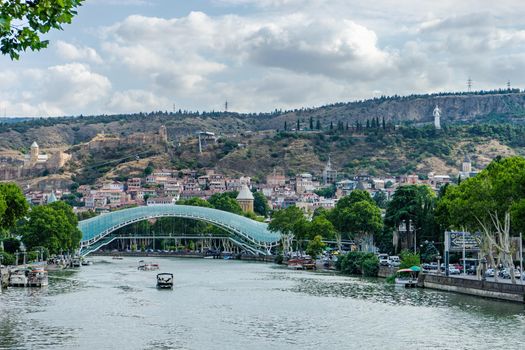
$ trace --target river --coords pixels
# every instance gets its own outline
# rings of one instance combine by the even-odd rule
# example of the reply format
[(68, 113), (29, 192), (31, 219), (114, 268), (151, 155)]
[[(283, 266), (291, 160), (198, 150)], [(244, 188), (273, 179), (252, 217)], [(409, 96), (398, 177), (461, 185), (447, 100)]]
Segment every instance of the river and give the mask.
[(292, 271), (270, 264), (220, 260), (163, 258), (147, 259), (159, 263), (162, 271), (175, 273), (175, 287), (172, 291), (155, 289), (156, 271), (137, 271), (137, 258), (114, 259), (94, 257), (95, 264), (72, 271), (51, 273), (49, 287), (41, 289), (25, 289), (9, 288), (0, 295), (0, 349), (314, 349), (525, 349), (525, 310), (523, 305), (421, 289), (401, 289), (385, 284), (383, 280), (339, 276), (335, 274)]

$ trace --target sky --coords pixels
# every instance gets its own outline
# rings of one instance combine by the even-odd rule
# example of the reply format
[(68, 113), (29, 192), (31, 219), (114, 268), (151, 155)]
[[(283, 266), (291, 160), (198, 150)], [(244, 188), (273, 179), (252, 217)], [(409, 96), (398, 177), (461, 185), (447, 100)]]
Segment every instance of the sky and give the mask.
[(387, 95), (466, 90), (469, 76), (474, 90), (506, 88), (509, 81), (512, 87), (525, 88), (525, 5), (519, 0), (373, 0), (86, 0), (73, 23), (46, 36), (51, 42), (46, 50), (22, 53), (20, 61), (12, 61), (6, 56), (0, 56), (0, 116), (49, 116), (106, 114), (182, 110), (202, 111), (223, 110), (226, 100), (232, 112), (259, 112), (317, 106)]

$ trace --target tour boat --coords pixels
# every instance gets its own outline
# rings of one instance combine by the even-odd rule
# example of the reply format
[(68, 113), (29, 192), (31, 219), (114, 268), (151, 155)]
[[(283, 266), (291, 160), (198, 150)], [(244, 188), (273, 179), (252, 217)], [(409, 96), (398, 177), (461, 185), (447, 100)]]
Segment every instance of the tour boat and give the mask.
[(159, 270), (160, 267), (159, 264), (149, 262), (147, 263), (142, 260), (139, 262), (138, 270), (145, 271)]
[(28, 284), (28, 276), (29, 270), (24, 268), (25, 269), (16, 269), (11, 271), (10, 274), (9, 282), (9, 286), (16, 287), (26, 287)]
[(173, 274), (171, 273), (161, 273), (157, 274), (157, 288), (164, 289), (169, 289), (173, 288)]
[(28, 286), (33, 287), (40, 287), (47, 286), (48, 284), (48, 276), (47, 271), (46, 271), (42, 268), (38, 267), (40, 268), (33, 268), (33, 269), (29, 271), (28, 278)]
[(420, 268), (416, 266), (407, 269), (403, 269), (396, 271), (395, 285), (407, 288), (413, 288), (417, 286), (418, 278), (418, 273), (420, 272)]

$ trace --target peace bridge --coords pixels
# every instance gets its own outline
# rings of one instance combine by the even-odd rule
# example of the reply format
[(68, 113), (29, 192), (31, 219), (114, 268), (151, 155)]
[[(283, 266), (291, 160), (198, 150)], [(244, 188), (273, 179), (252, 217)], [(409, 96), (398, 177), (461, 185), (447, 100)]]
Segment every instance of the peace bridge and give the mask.
[(228, 239), (235, 244), (254, 254), (269, 255), (271, 249), (277, 245), (281, 237), (280, 233), (270, 231), (267, 224), (255, 221), (240, 215), (211, 208), (181, 205), (156, 205), (152, 206), (143, 206), (107, 213), (79, 222), (78, 227), (82, 233), (80, 255), (85, 256), (121, 237), (114, 234), (115, 231), (133, 223), (145, 220), (164, 217), (173, 217), (198, 220), (206, 222), (226, 230), (229, 234)]

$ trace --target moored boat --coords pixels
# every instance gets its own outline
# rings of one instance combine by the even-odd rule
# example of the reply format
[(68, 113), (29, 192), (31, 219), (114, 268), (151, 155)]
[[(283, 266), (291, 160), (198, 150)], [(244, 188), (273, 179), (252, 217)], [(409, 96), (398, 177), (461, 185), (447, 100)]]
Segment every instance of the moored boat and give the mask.
[(18, 269), (11, 270), (10, 273), (9, 282), (9, 286), (16, 287), (26, 287), (28, 284), (28, 278), (29, 270), (26, 268), (16, 268)]
[(288, 268), (297, 270), (301, 270), (304, 269), (303, 263), (303, 259), (293, 258), (295, 259), (289, 259), (287, 264)]
[(73, 257), (73, 258), (71, 262), (72, 267), (80, 267), (81, 265), (81, 261), (80, 257), (77, 256)]
[(48, 273), (43, 268), (39, 267), (30, 270), (27, 277), (28, 281), (28, 286), (31, 287), (40, 287), (47, 286), (48, 284)]

